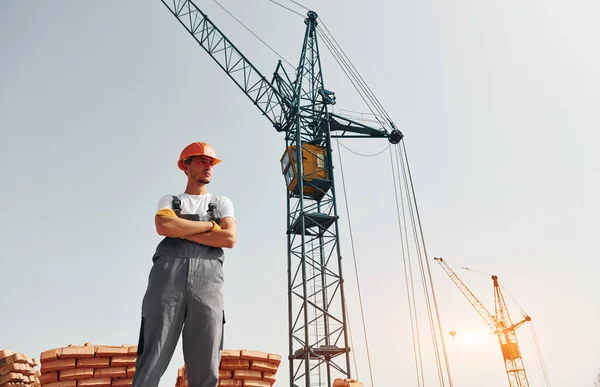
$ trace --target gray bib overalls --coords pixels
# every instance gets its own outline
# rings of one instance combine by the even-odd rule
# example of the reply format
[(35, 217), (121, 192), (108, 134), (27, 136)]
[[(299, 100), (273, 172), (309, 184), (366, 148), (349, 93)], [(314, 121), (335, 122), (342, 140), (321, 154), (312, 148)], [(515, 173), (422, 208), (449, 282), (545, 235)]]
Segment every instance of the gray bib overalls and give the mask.
[[(223, 324), (225, 324), (223, 294), (224, 275), (223, 271), (224, 249), (207, 246), (179, 238), (165, 237), (159, 244), (153, 257), (153, 265), (149, 275), (147, 289), (142, 302), (142, 315), (138, 346), (138, 353), (132, 387), (157, 387), (170, 362), (181, 333), (183, 338), (182, 347), (190, 387), (216, 387), (218, 383), (218, 375), (221, 351), (223, 347)], [(177, 209), (178, 199), (174, 197), (174, 208), (179, 217)], [(217, 222), (221, 219), (217, 211), (213, 217)], [(214, 198), (209, 207), (215, 208)], [(210, 220), (205, 217), (197, 220)], [(211, 217), (211, 210), (206, 213)]]

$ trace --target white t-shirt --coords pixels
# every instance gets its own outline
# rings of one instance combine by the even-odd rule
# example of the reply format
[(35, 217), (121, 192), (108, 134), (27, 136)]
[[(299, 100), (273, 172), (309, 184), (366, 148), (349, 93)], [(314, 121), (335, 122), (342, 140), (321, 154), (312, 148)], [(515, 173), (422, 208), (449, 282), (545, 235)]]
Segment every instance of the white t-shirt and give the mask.
[[(202, 195), (191, 195), (184, 193), (176, 195), (181, 200), (181, 214), (197, 214), (200, 216), (200, 220), (208, 220), (209, 218), (207, 212), (209, 204), (213, 198), (213, 194), (210, 193)], [(235, 220), (233, 204), (229, 198), (224, 196), (217, 196), (216, 202), (217, 206), (217, 215), (222, 219), (227, 217), (231, 217)], [(158, 210), (166, 208), (172, 208), (173, 195), (165, 195), (158, 201)]]

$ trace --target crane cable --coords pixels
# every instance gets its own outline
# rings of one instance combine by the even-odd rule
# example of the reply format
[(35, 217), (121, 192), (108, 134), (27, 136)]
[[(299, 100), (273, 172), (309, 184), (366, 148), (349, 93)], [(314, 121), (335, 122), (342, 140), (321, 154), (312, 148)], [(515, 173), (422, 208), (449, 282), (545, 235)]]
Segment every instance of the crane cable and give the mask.
[(292, 0), (290, 0), (290, 1), (299, 6), (303, 8), (308, 11), (310, 11), (310, 9), (301, 4), (296, 1)]
[[(421, 279), (423, 281), (431, 331), (432, 339), (436, 348), (435, 354), (438, 371), (439, 382), (442, 387), (446, 385), (443, 374), (443, 367), (440, 357), (432, 309), (432, 303), (436, 305), (435, 294), (430, 295), (427, 291), (425, 270), (421, 248), (426, 256), (424, 241), (420, 242), (418, 233), (423, 234), (420, 222), (415, 221), (420, 217), (417, 210), (414, 189), (411, 189), (412, 181), (405, 147), (404, 152), (395, 146), (395, 160), (390, 145), (385, 148), (390, 150), (390, 161), (392, 169), (398, 222), (400, 231), (401, 245), (405, 276), (411, 326), (415, 365), (418, 387), (425, 386), (423, 363), (423, 358), (416, 305), (413, 271), (411, 261), (408, 233), (406, 207), (408, 207), (419, 260)], [(342, 183), (350, 232), (350, 238), (354, 260), (355, 273), (357, 281), (363, 326), (364, 331), (372, 383), (373, 379), (369, 348), (366, 333), (364, 313), (356, 260), (356, 255), (350, 218), (340, 146), (359, 156), (375, 156), (381, 153), (370, 155), (363, 155), (348, 148), (336, 139), (339, 154)], [(441, 337), (449, 386), (452, 386), (452, 381), (445, 346)], [(437, 321), (441, 331), (441, 322), (438, 314)], [(433, 281), (428, 267), (429, 273), (429, 282)], [(396, 175), (398, 175), (398, 184), (396, 184)]]
[[(398, 225), (400, 232), (401, 249), (402, 255), (406, 289), (407, 293), (408, 305), (411, 329), (411, 335), (415, 360), (416, 378), (418, 387), (424, 386), (424, 380), (423, 361), (421, 348), (418, 318), (416, 307), (414, 284), (408, 241), (405, 210), (403, 193), (400, 189), (400, 199), (402, 210), (402, 218), (400, 215), (400, 210), (398, 202), (398, 188), (396, 184), (396, 177), (393, 154), (390, 147), (390, 158), (396, 203)], [(400, 171), (396, 168), (398, 175), (398, 184), (400, 184)], [(401, 231), (404, 230), (404, 237)], [(406, 241), (406, 251), (404, 245)], [(404, 224), (401, 223), (401, 217)]]
[[(369, 372), (372, 387), (374, 387), (373, 375), (371, 361), (370, 353), (367, 336), (367, 332), (365, 319), (359, 278), (358, 273), (358, 269), (353, 235), (351, 225), (350, 215), (347, 196), (344, 173), (343, 172), (343, 166), (339, 144), (339, 140), (335, 139), (338, 145), (338, 155), (340, 162), (340, 170), (342, 182), (342, 186), (346, 211), (346, 215), (348, 220), (349, 232), (355, 272), (359, 302), (363, 327), (363, 332), (365, 340)], [(356, 358), (354, 358), (356, 371), (358, 377), (358, 369), (356, 363)]]
[(304, 17), (305, 16), (301, 14), (296, 11), (292, 10), (292, 9), (281, 4), (273, 0), (268, 0), (271, 2), (283, 8), (288, 10), (293, 13), (302, 17)]
[(331, 32), (330, 32), (322, 18), (319, 18), (324, 29), (319, 26), (317, 28), (321, 33), (322, 37), (334, 47), (337, 54), (340, 55), (340, 59), (344, 62), (348, 70), (353, 73), (353, 77), (361, 84), (361, 88), (368, 94), (368, 98), (372, 101), (375, 108), (377, 110), (391, 123), (392, 121), (391, 117), (377, 98), (356, 68), (352, 63)]
[[(396, 151), (396, 165), (398, 170), (402, 170), (402, 175), (406, 192), (406, 199), (409, 210), (413, 232), (414, 240), (420, 271), (428, 317), (429, 319), (430, 331), (435, 351), (434, 351), (440, 386), (445, 386), (443, 371), (443, 366), (440, 358), (439, 347), (435, 326), (437, 322), (441, 344), (449, 386), (453, 386), (445, 343), (443, 334), (442, 325), (434, 289), (432, 276), (424, 240), (424, 235), (419, 213), (406, 149), (402, 141), (402, 148), (399, 146), (395, 147)], [(432, 311), (432, 306), (435, 311), (435, 320)], [(425, 258), (425, 266), (423, 263), (423, 255)], [(429, 280), (429, 286), (426, 284)]]
[[(296, 71), (296, 67), (275, 50), (248, 27), (238, 18), (229, 11), (221, 4), (220, 4), (218, 0), (212, 0), (220, 7), (235, 20), (243, 27), (247, 30), (275, 54), (289, 65)], [(269, 0), (287, 9), (288, 8), (278, 3), (273, 0)], [(302, 15), (290, 9), (288, 9), (292, 12), (296, 13), (301, 16)]]
[(534, 343), (536, 347), (536, 349), (541, 366), (546, 386), (551, 387), (550, 381), (549, 378), (545, 364), (543, 358), (541, 350), (537, 336), (535, 332), (534, 324), (530, 320), (530, 328), (532, 335), (534, 339)]
[(359, 90), (359, 86), (365, 92), (365, 87), (361, 85), (357, 85), (357, 83), (360, 83), (356, 75), (352, 74), (352, 70), (346, 62), (344, 58), (339, 52), (332, 41), (323, 31), (319, 26), (316, 30), (323, 40), (327, 49), (329, 50), (333, 57), (356, 90), (361, 98), (365, 103), (373, 115), (378, 121), (379, 124), (385, 127), (385, 123), (380, 120), (378, 115), (373, 111), (373, 109), (377, 110), (379, 114), (382, 114), (381, 110), (380, 110), (375, 106), (372, 107), (370, 103), (366, 100), (369, 99), (373, 104), (373, 99), (369, 96), (365, 97), (363, 93)]
[(381, 154), (387, 150), (390, 146), (391, 145), (386, 145), (386, 147), (380, 151), (373, 154), (362, 154), (355, 151), (342, 144), (338, 141), (337, 142), (338, 146), (342, 146), (343, 147), (350, 152), (356, 155), (364, 157), (372, 157), (377, 156)]

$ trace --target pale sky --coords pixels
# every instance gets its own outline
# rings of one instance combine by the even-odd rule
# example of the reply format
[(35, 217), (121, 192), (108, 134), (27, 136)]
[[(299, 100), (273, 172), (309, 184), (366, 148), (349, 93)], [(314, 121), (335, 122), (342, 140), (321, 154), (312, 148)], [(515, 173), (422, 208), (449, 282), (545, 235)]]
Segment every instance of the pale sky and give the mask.
[[(0, 346), (36, 358), (46, 349), (86, 343), (116, 345), (137, 343), (141, 303), (158, 237), (152, 220), (159, 197), (184, 191), (186, 177), (175, 167), (180, 150), (191, 141), (210, 142), (224, 161), (216, 168), (210, 190), (233, 200), (238, 221), (238, 243), (226, 256), (226, 349), (257, 349), (287, 356), (286, 195), (279, 163), (286, 142), (217, 65), (194, 41), (160, 1), (0, 1), (0, 169), (3, 182), (0, 192), (0, 267), (3, 295), (0, 299)], [(455, 387), (508, 386), (497, 338), (432, 258), (439, 256), (456, 265), (496, 275), (533, 321), (517, 331), (531, 387), (545, 385), (531, 329), (535, 330), (552, 386), (591, 387), (600, 367), (598, 254), (595, 243), (600, 225), (600, 157), (597, 150), (600, 139), (600, 4), (596, 1), (517, 1), (491, 2), (300, 0), (302, 4), (316, 11), (405, 136), (407, 148)], [(389, 156), (363, 157), (341, 149), (374, 382), (378, 386), (416, 386), (412, 345)], [(303, 19), (267, 0), (219, 2), (290, 62), (298, 62), (305, 27)], [(340, 230), (349, 311), (360, 380), (371, 386), (344, 200), (338, 171)], [(196, 2), (268, 79), (279, 58), (212, 1)], [(346, 77), (322, 44), (325, 87), (336, 92), (338, 109), (368, 111)], [(459, 276), (489, 309), (493, 309), (492, 281), (488, 276), (456, 269)], [(374, 154), (386, 147), (386, 140), (342, 140), (341, 144), (358, 153)], [(183, 360), (179, 345), (160, 387), (172, 386)], [(433, 360), (426, 358), (427, 386), (437, 385)], [(289, 385), (286, 360), (279, 369), (275, 386)], [(279, 2), (305, 15), (305, 10), (286, 0)], [(519, 319), (518, 308), (510, 301), (513, 319)], [(428, 330), (422, 317), (424, 342)]]

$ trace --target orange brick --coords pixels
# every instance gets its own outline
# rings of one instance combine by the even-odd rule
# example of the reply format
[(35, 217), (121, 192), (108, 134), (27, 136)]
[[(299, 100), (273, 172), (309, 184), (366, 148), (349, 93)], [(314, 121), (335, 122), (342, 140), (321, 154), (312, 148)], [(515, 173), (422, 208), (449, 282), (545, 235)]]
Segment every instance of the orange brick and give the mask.
[(221, 359), (229, 360), (233, 360), (240, 359), (240, 351), (238, 350), (223, 350), (221, 355)]
[(59, 359), (60, 358), (60, 354), (62, 350), (61, 348), (55, 348), (57, 349), (53, 349), (47, 350), (41, 353), (40, 358), (40, 362), (42, 363)]
[(110, 358), (87, 358), (83, 359), (77, 359), (76, 367), (80, 368), (81, 367), (104, 368), (106, 368), (110, 366), (111, 360)]
[(232, 377), (232, 370), (224, 369), (219, 369), (219, 378), (222, 379), (231, 379)]
[(44, 363), (42, 363), (41, 368), (41, 372), (44, 373), (54, 371), (59, 371), (72, 368), (75, 368), (76, 363), (76, 359), (62, 359), (60, 360), (56, 360)]
[(278, 369), (278, 366), (272, 363), (270, 363), (266, 361), (251, 361), (250, 368), (252, 370), (265, 371), (269, 372), (276, 373)]
[(90, 378), (92, 379), (87, 379), (79, 381), (78, 382), (77, 386), (80, 387), (111, 387), (111, 378)]
[(130, 356), (135, 355), (137, 355), (138, 347), (139, 346), (136, 345), (128, 347), (128, 352), (126, 353)]
[(0, 375), (4, 375), (9, 373), (12, 372), (16, 372), (21, 373), (25, 375), (32, 375), (34, 372), (33, 368), (28, 364), (24, 363), (13, 363), (11, 364), (10, 364), (0, 368)]
[(58, 381), (59, 374), (58, 371), (55, 371), (46, 373), (40, 375), (39, 379), (42, 384), (50, 383)]
[(130, 378), (126, 378), (128, 379), (116, 379), (112, 380), (112, 382), (111, 386), (114, 387), (128, 387), (132, 385), (132, 379)]
[(248, 360), (222, 360), (221, 363), (220, 368), (223, 369), (235, 370), (236, 369), (249, 369), (250, 367), (250, 361)]
[(132, 378), (134, 375), (136, 370), (135, 366), (127, 366), (126, 369), (126, 377), (128, 378)]
[(128, 352), (128, 348), (127, 347), (105, 346), (97, 346), (96, 349), (95, 356), (98, 357), (104, 357), (123, 356), (127, 356)]
[(246, 350), (242, 350), (240, 354), (240, 358), (242, 359), (253, 360), (262, 360), (267, 361), (268, 359), (268, 353), (263, 352)]
[(92, 346), (70, 346), (62, 349), (62, 351), (60, 355), (60, 359), (81, 358), (93, 358), (95, 354), (95, 348)]
[(261, 380), (244, 380), (244, 382), (243, 386), (246, 387), (271, 387), (271, 383), (267, 382), (269, 381)]
[(59, 381), (66, 380), (75, 380), (86, 379), (94, 377), (94, 368), (74, 368), (71, 369), (60, 371), (59, 376)]
[(2, 387), (29, 387), (32, 385), (28, 383), (30, 382), (19, 381), (17, 382), (9, 382), (2, 385)]
[(60, 381), (46, 384), (45, 383), (43, 387), (77, 387), (77, 381), (75, 380), (71, 380), (67, 381)]
[(277, 354), (270, 353), (269, 352), (267, 361), (274, 364), (279, 365), (281, 362), (281, 356)]
[(221, 387), (243, 387), (244, 380), (228, 379), (220, 379), (219, 382), (218, 386)]
[(5, 358), (14, 354), (14, 352), (10, 350), (0, 350), (0, 360), (4, 359)]
[(30, 379), (26, 376), (16, 372), (11, 372), (5, 375), (1, 376), (0, 377), (0, 385), (2, 385), (9, 382), (22, 382), (24, 381), (26, 382)]
[(117, 367), (101, 368), (95, 369), (94, 373), (94, 377), (101, 377), (122, 378), (126, 378), (127, 371), (127, 367), (122, 366), (124, 367)]
[(16, 353), (6, 357), (5, 358), (0, 360), (0, 368), (2, 368), (6, 366), (7, 365), (15, 363), (26, 363), (31, 364), (32, 360), (28, 357), (22, 354)]
[(270, 383), (270, 384), (274, 384), (276, 380), (276, 377), (274, 373), (268, 372), (263, 372), (262, 375), (262, 380), (264, 380)]
[(113, 367), (124, 366), (128, 366), (135, 365), (137, 357), (135, 356), (117, 356), (111, 358), (111, 364), (109, 364)]
[(255, 380), (261, 380), (262, 378), (262, 374), (260, 371), (250, 370), (239, 370), (237, 369), (233, 371), (233, 379)]

